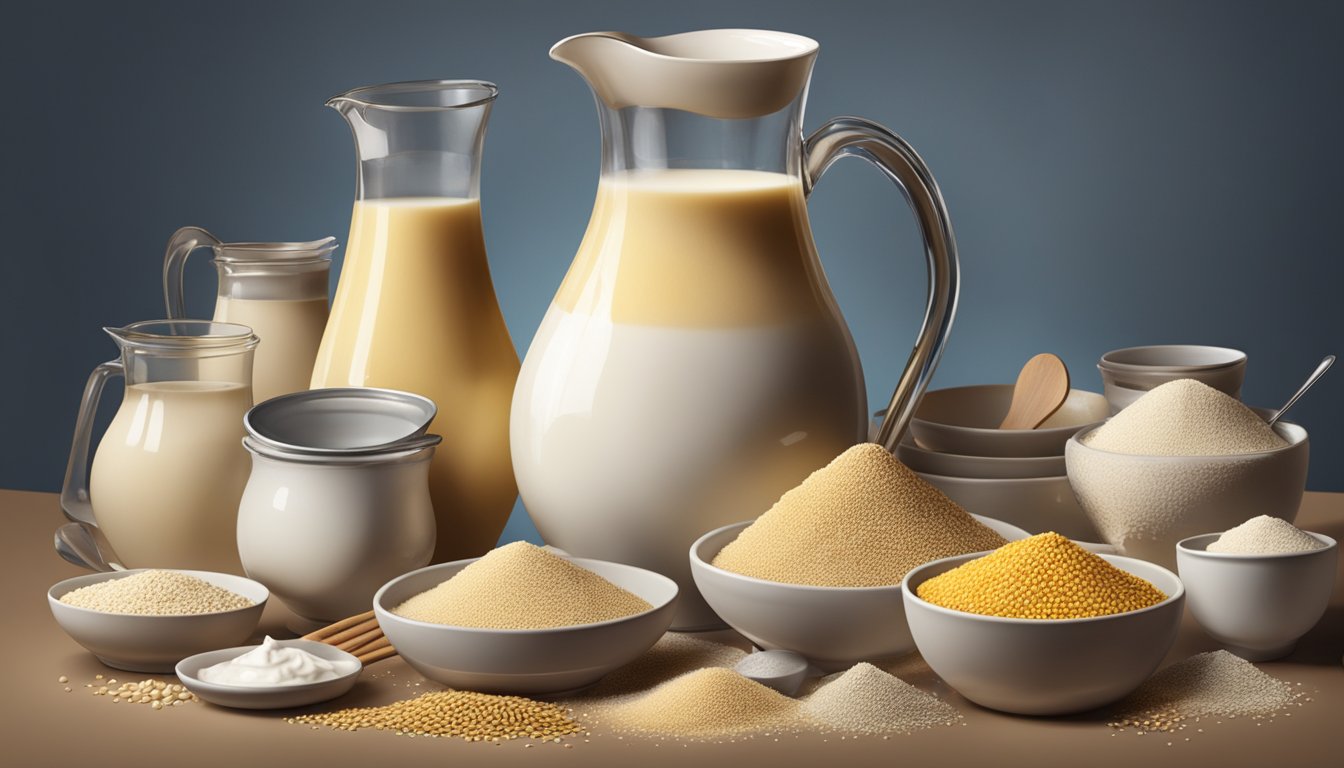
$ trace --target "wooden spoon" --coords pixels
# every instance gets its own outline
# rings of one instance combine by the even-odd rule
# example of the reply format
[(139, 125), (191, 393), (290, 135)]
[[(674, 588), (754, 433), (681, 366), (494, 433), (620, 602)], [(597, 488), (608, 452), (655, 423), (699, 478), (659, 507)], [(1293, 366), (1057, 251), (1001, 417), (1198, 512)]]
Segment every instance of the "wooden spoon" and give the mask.
[(1016, 382), (1009, 411), (1000, 425), (999, 429), (1035, 429), (1057, 411), (1067, 399), (1070, 388), (1069, 374), (1066, 367), (1060, 358), (1053, 354), (1043, 353), (1032, 357), (1023, 367)]

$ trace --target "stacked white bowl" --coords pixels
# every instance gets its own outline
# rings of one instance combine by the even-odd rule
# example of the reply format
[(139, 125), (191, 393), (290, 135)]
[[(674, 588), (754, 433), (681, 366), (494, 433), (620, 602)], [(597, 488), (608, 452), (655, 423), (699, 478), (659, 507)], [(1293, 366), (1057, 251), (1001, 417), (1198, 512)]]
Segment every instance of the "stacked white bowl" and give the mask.
[(1102, 394), (1073, 389), (1059, 410), (1035, 430), (997, 429), (1009, 408), (1014, 388), (1013, 384), (955, 387), (927, 392), (913, 417), (908, 434), (898, 448), (897, 455), (901, 461), (970, 512), (1010, 523), (1034, 534), (1050, 531), (1084, 542), (1100, 542), (1099, 534), (1079, 506), (1066, 476), (1064, 451), (1067, 440), (1079, 431), (1100, 424), (1111, 412)]

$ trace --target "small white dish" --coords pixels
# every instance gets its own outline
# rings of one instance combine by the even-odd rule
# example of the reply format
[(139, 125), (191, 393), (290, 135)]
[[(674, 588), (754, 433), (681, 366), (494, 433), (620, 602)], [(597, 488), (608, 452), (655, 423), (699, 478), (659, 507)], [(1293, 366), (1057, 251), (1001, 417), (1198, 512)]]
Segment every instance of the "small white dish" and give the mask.
[(677, 583), (660, 574), (625, 564), (571, 557), (572, 563), (589, 570), (649, 602), (652, 607), (643, 613), (598, 623), (535, 630), (458, 627), (413, 620), (392, 613), (391, 609), (413, 596), (437, 586), (479, 558), (429, 566), (398, 577), (380, 588), (372, 600), (379, 626), (402, 658), (425, 677), (452, 688), (506, 694), (554, 696), (583, 689), (644, 653), (667, 631), (673, 620), (678, 592)]
[[(860, 661), (878, 661), (899, 657), (916, 649), (901, 600), (899, 584), (868, 587), (830, 587), (789, 584), (750, 577), (716, 567), (711, 563), (720, 551), (754, 521), (743, 521), (707, 532), (690, 547), (690, 563), (695, 584), (709, 605), (727, 624), (762, 649), (795, 651), (823, 672), (843, 670)], [(1010, 541), (1028, 538), (1028, 533), (1012, 525), (976, 515), (976, 519)]]
[(162, 616), (105, 613), (62, 603), (59, 598), (75, 589), (156, 569), (136, 569), (79, 576), (59, 582), (48, 590), (48, 603), (56, 621), (69, 636), (108, 666), (133, 672), (171, 673), (178, 661), (205, 651), (246, 642), (256, 629), (269, 596), (267, 588), (259, 582), (236, 575), (211, 572), (173, 569), (177, 572), (196, 577), (249, 599), (254, 605), (229, 611), (201, 614)]
[(332, 646), (316, 641), (297, 639), (281, 641), (277, 644), (282, 647), (296, 647), (328, 661), (353, 663), (353, 671), (329, 680), (294, 685), (254, 686), (238, 686), (203, 681), (197, 676), (202, 669), (233, 659), (258, 647), (257, 645), (223, 649), (197, 654), (178, 662), (175, 671), (184, 686), (203, 700), (220, 706), (243, 709), (279, 709), (301, 707), (331, 700), (345, 694), (354, 686), (362, 670), (362, 665), (356, 657)]
[(1217, 533), (1194, 536), (1176, 543), (1177, 570), (1186, 587), (1191, 613), (1208, 634), (1234, 653), (1250, 661), (1268, 661), (1284, 657), (1293, 651), (1297, 641), (1319, 622), (1329, 604), (1338, 562), (1338, 545), (1330, 536), (1308, 532), (1312, 537), (1328, 546), (1322, 549), (1294, 553), (1254, 554), (1211, 552), (1206, 548), (1222, 535)]
[(1099, 617), (1063, 620), (1040, 620), (996, 617), (951, 610), (919, 599), (916, 591), (923, 582), (988, 553), (945, 558), (913, 569), (902, 583), (902, 596), (911, 632), (921, 654), (934, 673), (969, 700), (989, 709), (1024, 715), (1049, 716), (1084, 712), (1118, 701), (1141, 685), (1156, 669), (1174, 643), (1182, 617), (1185, 594), (1181, 580), (1168, 570), (1146, 561), (1112, 555), (1099, 555), (1113, 565), (1148, 581), (1168, 596), (1161, 603), (1135, 611)]

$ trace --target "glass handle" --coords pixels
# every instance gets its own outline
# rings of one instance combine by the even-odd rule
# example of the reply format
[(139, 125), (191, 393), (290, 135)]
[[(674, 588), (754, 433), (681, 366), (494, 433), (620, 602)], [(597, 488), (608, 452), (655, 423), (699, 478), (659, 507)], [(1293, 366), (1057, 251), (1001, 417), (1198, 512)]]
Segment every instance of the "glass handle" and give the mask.
[(185, 264), (190, 254), (198, 248), (223, 245), (220, 240), (204, 229), (197, 227), (182, 227), (171, 236), (165, 253), (163, 271), (163, 284), (167, 315), (167, 319), (186, 319), (186, 314), (183, 281)]
[(922, 327), (906, 365), (893, 393), (875, 441), (894, 453), (940, 359), (955, 314), (959, 285), (959, 265), (954, 237), (946, 207), (934, 178), (914, 149), (900, 137), (878, 124), (854, 116), (831, 119), (804, 141), (803, 189), (809, 194), (817, 180), (838, 159), (849, 156), (861, 157), (876, 166), (901, 189), (918, 221), (925, 245), (928, 274), (927, 305)]
[(94, 419), (102, 393), (108, 380), (116, 376), (124, 376), (124, 367), (118, 359), (100, 364), (89, 376), (80, 406), (60, 499), (62, 509), (67, 518), (75, 522), (96, 525), (89, 493), (89, 482), (90, 450)]

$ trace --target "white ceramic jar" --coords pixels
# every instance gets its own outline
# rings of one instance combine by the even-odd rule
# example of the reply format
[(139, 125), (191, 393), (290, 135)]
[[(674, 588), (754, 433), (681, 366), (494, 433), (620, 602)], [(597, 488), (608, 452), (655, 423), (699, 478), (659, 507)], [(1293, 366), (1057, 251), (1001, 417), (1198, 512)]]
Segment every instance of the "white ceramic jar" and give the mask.
[(384, 449), (348, 455), (317, 455), (282, 450), (247, 436), (242, 442), (252, 456), (252, 470), (239, 508), (237, 534), (239, 554), (248, 576), (266, 585), (272, 593), (303, 619), (325, 623), (370, 610), (374, 593), (387, 581), (427, 564), (434, 550), (436, 529), (428, 486), (429, 464), (439, 437), (428, 436), (394, 444)]

